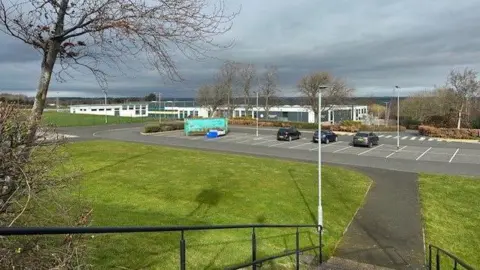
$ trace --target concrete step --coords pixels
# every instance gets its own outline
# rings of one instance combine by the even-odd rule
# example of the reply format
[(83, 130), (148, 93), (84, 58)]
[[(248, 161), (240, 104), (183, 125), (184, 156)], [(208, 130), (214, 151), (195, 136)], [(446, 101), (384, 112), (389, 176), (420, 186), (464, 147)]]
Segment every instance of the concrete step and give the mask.
[(369, 264), (361, 263), (354, 261), (337, 257), (333, 257), (328, 260), (328, 261), (323, 263), (322, 265), (314, 267), (311, 269), (322, 270), (393, 270), (392, 268), (388, 268)]

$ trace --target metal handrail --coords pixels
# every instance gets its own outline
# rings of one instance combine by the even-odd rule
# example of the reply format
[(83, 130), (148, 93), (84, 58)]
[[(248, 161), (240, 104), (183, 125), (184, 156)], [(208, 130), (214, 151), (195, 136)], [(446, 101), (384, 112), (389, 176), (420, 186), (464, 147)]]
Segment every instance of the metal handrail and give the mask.
[[(311, 250), (318, 249), (319, 253), (319, 262), (321, 265), (323, 256), (322, 249), (322, 235), (323, 227), (319, 225), (280, 224), (242, 224), (238, 225), (207, 225), (185, 226), (147, 226), (125, 227), (4, 227), (0, 228), (0, 236), (27, 235), (50, 235), (73, 234), (98, 234), (121, 233), (161, 232), (180, 232), (180, 270), (186, 269), (186, 247), (185, 232), (190, 231), (222, 230), (229, 229), (252, 229), (251, 241), (252, 249), (251, 261), (243, 264), (226, 268), (229, 269), (237, 269), (249, 266), (256, 270), (258, 265), (264, 262), (292, 255), (296, 255), (296, 269), (299, 269), (300, 262), (299, 255), (303, 252)], [(294, 251), (288, 251), (280, 254), (259, 259), (257, 259), (257, 248), (256, 229), (261, 228), (289, 228), (296, 229), (296, 247)], [(300, 249), (299, 238), (299, 228), (316, 228), (319, 234), (318, 241), (318, 246), (313, 246)]]
[(431, 244), (429, 244), (428, 268), (428, 269), (432, 270), (432, 249), (436, 249), (435, 260), (435, 268), (436, 270), (440, 270), (441, 268), (441, 264), (440, 257), (441, 253), (445, 254), (446, 255), (451, 259), (453, 259), (454, 263), (454, 268), (452, 269), (456, 270), (458, 269), (458, 265), (462, 266), (464, 269), (469, 270), (475, 270), (475, 268), (474, 268), (463, 261), (453, 254), (441, 248)]

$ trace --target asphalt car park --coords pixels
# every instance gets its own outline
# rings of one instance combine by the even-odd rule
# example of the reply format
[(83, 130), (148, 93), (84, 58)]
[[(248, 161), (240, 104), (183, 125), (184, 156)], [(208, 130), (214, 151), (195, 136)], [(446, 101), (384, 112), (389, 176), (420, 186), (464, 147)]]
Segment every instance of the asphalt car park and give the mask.
[[(350, 141), (344, 141), (332, 142), (328, 144), (321, 144), (322, 152), (327, 153), (341, 154), (401, 160), (420, 161), (432, 161), (450, 163), (480, 164), (480, 149), (466, 149), (468, 145), (463, 148), (458, 148), (423, 145), (402, 145), (398, 150), (395, 143), (390, 141), (380, 140), (379, 145), (371, 148), (365, 147), (353, 147)], [(207, 143), (219, 143), (236, 144), (270, 148), (279, 148), (287, 150), (291, 149), (309, 151), (318, 151), (319, 144), (312, 142), (312, 136), (305, 136), (298, 140), (290, 141), (279, 141), (274, 134), (270, 135), (259, 135), (258, 137), (250, 133), (246, 133), (232, 132), (224, 136), (218, 138), (210, 139), (200, 136), (186, 137), (181, 131), (176, 132), (171, 132), (155, 135), (156, 136), (182, 138), (188, 140), (201, 140)]]

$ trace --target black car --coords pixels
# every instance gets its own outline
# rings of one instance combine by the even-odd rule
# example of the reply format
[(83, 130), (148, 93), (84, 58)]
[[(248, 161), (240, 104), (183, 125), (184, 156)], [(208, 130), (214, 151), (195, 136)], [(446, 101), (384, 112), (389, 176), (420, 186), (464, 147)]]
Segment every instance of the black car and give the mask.
[[(328, 130), (321, 130), (320, 135), (320, 139), (321, 143), (325, 143), (327, 144), (330, 142), (336, 142), (338, 139), (338, 135), (333, 132), (334, 131)], [(318, 142), (319, 140), (319, 133), (317, 129), (313, 135), (313, 139), (312, 137), (313, 142)]]
[(358, 132), (354, 135), (352, 143), (353, 146), (366, 146), (371, 147), (374, 145), (378, 145), (379, 143), (379, 138), (375, 133), (371, 132)]
[(294, 139), (300, 139), (301, 133), (302, 132), (298, 131), (295, 127), (282, 127), (284, 128), (280, 128), (277, 133), (277, 140), (286, 140), (291, 141)]

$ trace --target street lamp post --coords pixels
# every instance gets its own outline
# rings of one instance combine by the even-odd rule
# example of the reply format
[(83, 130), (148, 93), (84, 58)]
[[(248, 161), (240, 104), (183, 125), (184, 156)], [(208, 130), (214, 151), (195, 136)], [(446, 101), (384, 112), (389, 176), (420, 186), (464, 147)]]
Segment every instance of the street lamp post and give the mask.
[(321, 143), (322, 145), (321, 138), (321, 125), (322, 121), (321, 117), (322, 99), (322, 90), (326, 89), (327, 87), (325, 86), (321, 86), (318, 92), (318, 109), (317, 107), (318, 113), (318, 167), (318, 217), (319, 233), (321, 233), (324, 231), (320, 228), (323, 228), (323, 217), (322, 196), (322, 189), (321, 187), (322, 181), (321, 158), (322, 160), (321, 149)]
[(400, 109), (399, 94), (400, 88), (399, 86), (395, 86), (397, 93), (397, 150), (399, 150), (400, 146), (399, 125), (399, 119)]
[(107, 90), (103, 90), (104, 96), (105, 112), (105, 121), (106, 125), (108, 123), (107, 108)]
[(258, 132), (259, 125), (258, 127), (259, 123), (259, 95), (257, 91), (256, 93), (256, 137), (260, 136), (259, 135), (258, 133), (259, 131)]

